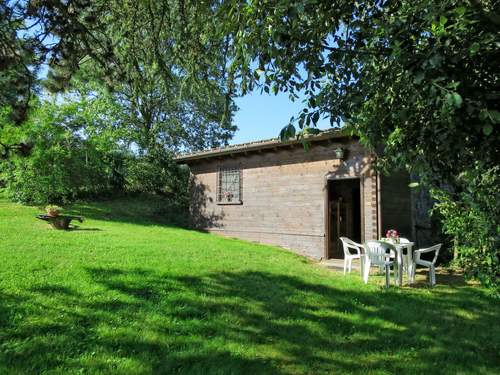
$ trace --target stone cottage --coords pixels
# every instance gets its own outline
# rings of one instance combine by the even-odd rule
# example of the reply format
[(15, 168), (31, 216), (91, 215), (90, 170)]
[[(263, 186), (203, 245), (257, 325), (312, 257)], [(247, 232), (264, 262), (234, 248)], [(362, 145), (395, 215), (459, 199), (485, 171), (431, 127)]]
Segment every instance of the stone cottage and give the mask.
[(379, 238), (388, 228), (395, 228), (403, 235), (414, 240), (417, 235), (408, 175), (404, 173), (394, 173), (389, 176), (381, 175), (372, 169), (373, 155), (362, 146), (357, 138), (348, 135), (340, 130), (331, 130), (306, 138), (309, 146), (307, 152), (300, 140), (285, 142), (274, 139), (248, 143), (181, 155), (175, 160), (189, 166), (192, 176), (192, 192), (191, 213), (196, 224), (199, 228), (222, 235), (269, 244), (277, 245), (316, 259), (343, 258), (339, 236), (346, 236), (358, 242)]

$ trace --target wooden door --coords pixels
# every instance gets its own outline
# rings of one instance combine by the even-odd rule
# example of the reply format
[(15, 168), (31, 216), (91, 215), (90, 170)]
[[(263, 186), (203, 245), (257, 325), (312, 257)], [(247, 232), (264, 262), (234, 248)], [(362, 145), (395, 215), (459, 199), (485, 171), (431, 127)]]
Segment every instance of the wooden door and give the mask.
[(352, 238), (352, 229), (353, 227), (352, 222), (353, 218), (352, 211), (352, 204), (341, 199), (330, 201), (329, 207), (330, 229), (330, 253), (328, 257), (342, 259), (344, 255), (340, 238), (341, 236)]

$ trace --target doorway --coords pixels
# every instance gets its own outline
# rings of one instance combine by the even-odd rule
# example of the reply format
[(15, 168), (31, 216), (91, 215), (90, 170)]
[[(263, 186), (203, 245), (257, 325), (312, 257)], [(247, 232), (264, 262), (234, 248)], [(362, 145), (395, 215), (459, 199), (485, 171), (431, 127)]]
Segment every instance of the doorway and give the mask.
[(361, 242), (361, 205), (360, 182), (359, 178), (348, 179), (328, 180), (328, 221), (327, 230), (328, 236), (327, 240), (328, 244), (327, 254), (327, 258), (343, 259), (344, 255), (341, 242), (340, 237), (345, 236), (356, 242)]

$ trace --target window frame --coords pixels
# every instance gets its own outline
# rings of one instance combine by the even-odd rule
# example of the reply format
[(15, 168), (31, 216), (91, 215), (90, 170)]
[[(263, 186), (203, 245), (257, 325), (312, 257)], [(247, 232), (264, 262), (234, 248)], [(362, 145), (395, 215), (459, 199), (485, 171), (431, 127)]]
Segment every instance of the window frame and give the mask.
[[(243, 176), (241, 167), (239, 165), (235, 166), (230, 166), (218, 167), (216, 177), (216, 205), (243, 205), (243, 199), (242, 195), (243, 191)], [(222, 185), (221, 187), (222, 173), (230, 171), (237, 171), (239, 180), (238, 182), (239, 196), (238, 200), (231, 201), (227, 201), (222, 199)]]

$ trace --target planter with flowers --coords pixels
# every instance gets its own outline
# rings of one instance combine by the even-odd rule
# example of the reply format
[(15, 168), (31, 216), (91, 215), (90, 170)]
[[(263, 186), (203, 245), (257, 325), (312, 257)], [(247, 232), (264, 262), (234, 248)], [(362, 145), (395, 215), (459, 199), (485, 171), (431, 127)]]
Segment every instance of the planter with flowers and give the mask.
[(389, 229), (386, 233), (386, 237), (383, 239), (385, 240), (392, 243), (396, 243), (396, 244), (400, 242), (399, 234), (397, 230), (393, 229)]
[(225, 191), (223, 194), (224, 199), (228, 202), (232, 202), (233, 197), (234, 195), (233, 193), (229, 191)]
[(72, 220), (76, 220), (83, 223), (83, 217), (79, 216), (67, 215), (61, 215), (62, 208), (54, 205), (50, 205), (45, 207), (46, 214), (42, 214), (35, 216), (39, 219), (46, 221), (51, 224), (52, 227), (56, 229), (69, 229), (69, 226)]
[(49, 205), (45, 207), (45, 208), (47, 215), (54, 218), (58, 216), (61, 212), (62, 210), (59, 206), (53, 205)]

